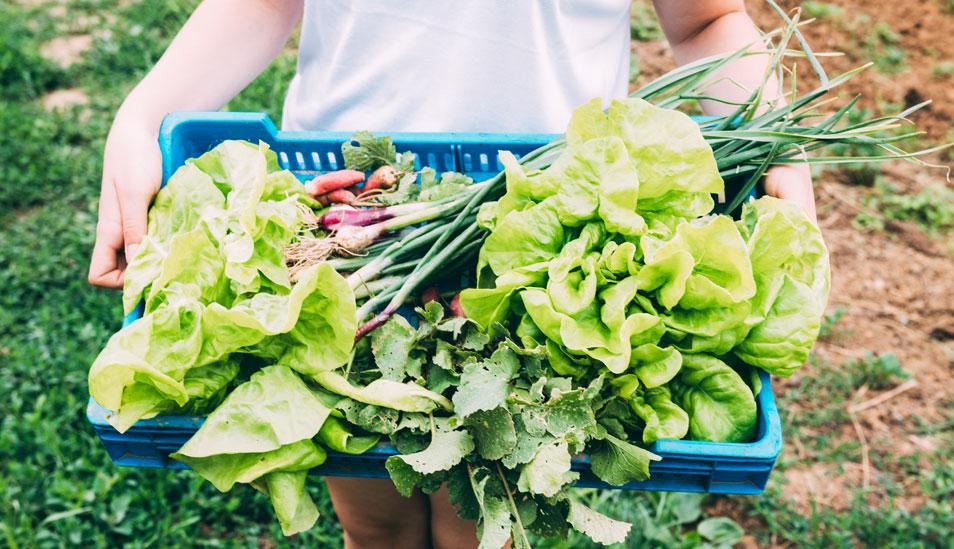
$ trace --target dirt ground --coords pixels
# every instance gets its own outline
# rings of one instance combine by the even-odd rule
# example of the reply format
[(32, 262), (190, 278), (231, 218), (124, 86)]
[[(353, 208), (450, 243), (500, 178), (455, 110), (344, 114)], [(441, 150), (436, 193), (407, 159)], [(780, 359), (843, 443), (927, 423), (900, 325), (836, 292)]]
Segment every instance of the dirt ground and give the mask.
[[(883, 74), (877, 70), (868, 69), (861, 77), (848, 82), (841, 93), (847, 97), (863, 94), (862, 104), (874, 109), (880, 104), (889, 103), (906, 107), (931, 99), (933, 103), (912, 117), (917, 126), (937, 141), (945, 138), (954, 126), (954, 74), (935, 74), (940, 63), (954, 61), (954, 15), (944, 0), (922, 0), (910, 2), (886, 1), (830, 0), (825, 3), (842, 9), (839, 15), (821, 16), (803, 28), (805, 37), (816, 51), (843, 52), (844, 56), (826, 59), (825, 65), (830, 75), (841, 73), (890, 54), (892, 45), (905, 52), (896, 74)], [(756, 22), (765, 29), (777, 26), (778, 16), (765, 2), (748, 2), (748, 8)], [(876, 41), (871, 35), (881, 24), (896, 34), (898, 42), (892, 44), (893, 36), (885, 35)], [(786, 0), (778, 2), (783, 8), (792, 9), (803, 2)]]
[[(844, 55), (823, 58), (823, 64), (830, 77), (856, 68), (898, 50), (903, 51), (903, 58), (897, 62), (896, 73), (885, 74), (873, 66), (839, 88), (839, 97), (847, 98), (862, 94), (860, 105), (876, 111), (891, 106), (896, 112), (929, 99), (933, 102), (910, 118), (934, 141), (951, 140), (954, 129), (954, 64), (954, 12), (943, 9), (941, 0), (921, 0), (913, 2), (842, 0), (832, 0), (823, 3), (840, 10), (839, 15), (821, 16), (799, 27), (815, 52), (839, 52)], [(641, 73), (640, 82), (645, 82), (675, 67), (675, 62), (665, 40), (649, 42), (633, 42), (633, 51), (639, 57)], [(755, 1), (746, 3), (750, 14), (763, 31), (781, 27), (781, 19), (766, 2)], [(819, 81), (805, 65), (800, 64), (798, 72), (799, 89), (805, 90)], [(803, 2), (785, 0), (778, 3), (786, 10), (791, 10)], [(880, 25), (892, 32), (879, 35), (871, 31)], [(803, 13), (800, 20), (805, 21), (810, 17)]]
[[(861, 232), (851, 224), (858, 211), (858, 188), (821, 178), (818, 187), (818, 201), (822, 205), (819, 220), (831, 252), (832, 272), (832, 289), (829, 308), (841, 307), (846, 313), (838, 323), (836, 335), (818, 343), (815, 350), (817, 356), (834, 364), (860, 357), (863, 351), (895, 354), (913, 380), (898, 387), (911, 387), (882, 402), (857, 413), (858, 425), (839, 425), (836, 440), (854, 440), (863, 437), (869, 453), (903, 456), (939, 448), (939, 440), (907, 434), (916, 417), (932, 424), (945, 420), (945, 406), (952, 399), (951, 382), (954, 365), (944, 346), (954, 340), (954, 258), (914, 227), (902, 227), (900, 231)], [(860, 486), (865, 473), (863, 464), (844, 464), (844, 473), (836, 476), (826, 464), (813, 463), (787, 470), (786, 492), (805, 505), (811, 500), (837, 508), (847, 505), (850, 492), (845, 485)], [(897, 164), (886, 166), (883, 173), (893, 181), (904, 182), (914, 188), (928, 180), (916, 165)], [(869, 401), (889, 391), (872, 391), (862, 386), (852, 399), (855, 404)], [(812, 375), (811, 369), (806, 369), (779, 384), (781, 391), (800, 383), (802, 377)], [(868, 475), (872, 478), (873, 500), (879, 499), (877, 475), (895, 473), (869, 468)], [(920, 502), (916, 494), (912, 499), (900, 498), (895, 502), (902, 507), (916, 507)], [(796, 445), (796, 456), (807, 458), (800, 450)]]

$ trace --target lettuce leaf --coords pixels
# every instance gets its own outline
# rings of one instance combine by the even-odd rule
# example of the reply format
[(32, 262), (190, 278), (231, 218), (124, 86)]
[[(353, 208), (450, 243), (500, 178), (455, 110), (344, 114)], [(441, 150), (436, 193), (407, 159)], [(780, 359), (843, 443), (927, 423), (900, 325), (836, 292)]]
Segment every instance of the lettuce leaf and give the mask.
[(757, 410), (754, 396), (750, 388), (737, 372), (719, 359), (706, 355), (685, 354), (683, 358), (683, 367), (677, 380), (673, 385), (673, 394), (689, 416), (689, 434), (695, 440), (726, 442), (750, 442), (756, 432)]
[[(655, 106), (637, 97), (612, 101), (607, 113), (603, 113), (600, 99), (594, 99), (574, 111), (566, 133), (567, 142), (572, 146), (596, 138), (612, 135), (622, 139), (638, 171), (640, 211), (664, 212), (668, 209), (686, 218), (707, 214), (711, 209), (711, 198), (708, 209), (683, 207), (686, 203), (693, 204), (700, 200), (700, 196), (721, 193), (724, 188), (711, 148), (703, 137), (698, 125), (688, 116), (680, 112)], [(655, 202), (657, 206), (644, 209), (642, 204), (643, 199), (659, 198), (667, 195), (666, 199)]]
[(284, 366), (268, 366), (258, 371), (245, 383), (237, 387), (207, 418), (200, 428), (172, 457), (188, 465), (222, 492), (230, 490), (235, 483), (255, 483), (256, 487), (268, 494), (275, 509), (284, 533), (288, 535), (310, 528), (318, 517), (317, 509), (304, 487), (307, 472), (325, 461), (327, 453), (312, 441), (328, 419), (331, 411), (304, 383), (296, 373)]
[[(215, 378), (216, 392), (235, 376), (234, 364), (227, 360), (234, 353), (250, 353), (308, 374), (335, 369), (349, 361), (356, 325), (354, 296), (344, 279), (327, 264), (304, 271), (293, 288), (284, 261), (283, 249), (296, 236), (303, 222), (303, 204), (311, 203), (290, 171), (279, 171), (275, 155), (266, 146), (228, 140), (178, 170), (158, 194), (149, 215), (149, 233), (127, 271), (123, 308), (129, 313), (142, 298), (146, 302), (144, 316), (113, 336), (94, 362), (89, 373), (90, 394), (103, 406), (114, 411), (109, 420), (117, 429), (124, 431), (139, 419), (174, 410), (185, 410), (190, 400), (210, 398), (197, 386), (192, 390), (187, 386)], [(224, 362), (231, 365), (223, 374), (210, 375), (211, 365)]]
[(768, 197), (763, 197), (744, 205), (740, 225), (747, 234), (747, 244), (757, 283), (757, 293), (753, 301), (754, 311), (753, 328), (734, 350), (734, 354), (748, 364), (760, 367), (773, 374), (787, 377), (804, 364), (817, 338), (827, 301), (830, 284), (830, 272), (828, 252), (819, 229), (800, 208), (789, 202)]

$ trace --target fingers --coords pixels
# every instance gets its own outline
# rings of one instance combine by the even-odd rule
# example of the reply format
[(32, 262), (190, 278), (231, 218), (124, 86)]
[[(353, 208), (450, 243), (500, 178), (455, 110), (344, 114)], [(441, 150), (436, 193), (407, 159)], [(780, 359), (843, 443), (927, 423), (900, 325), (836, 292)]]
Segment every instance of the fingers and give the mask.
[(90, 263), (88, 279), (91, 284), (102, 287), (115, 288), (123, 287), (123, 274), (126, 264), (121, 251), (123, 240), (123, 234), (118, 201), (116, 196), (115, 189), (111, 181), (104, 180), (99, 203), (99, 218), (96, 231), (96, 239)]
[(147, 187), (140, 185), (131, 185), (125, 186), (120, 184), (115, 187), (121, 216), (121, 229), (126, 261), (131, 261), (135, 254), (146, 232), (147, 224), (147, 213), (152, 194)]
[(114, 180), (117, 201), (119, 205), (119, 212), (122, 217), (123, 251), (126, 257), (126, 261), (131, 261), (146, 234), (148, 208), (159, 187), (160, 167), (149, 161), (156, 160), (148, 155), (134, 173), (120, 174), (119, 178)]
[(765, 190), (768, 195), (793, 202), (800, 206), (809, 216), (812, 220), (817, 222), (813, 187), (809, 167), (804, 164), (787, 165), (777, 166), (768, 171), (765, 178)]

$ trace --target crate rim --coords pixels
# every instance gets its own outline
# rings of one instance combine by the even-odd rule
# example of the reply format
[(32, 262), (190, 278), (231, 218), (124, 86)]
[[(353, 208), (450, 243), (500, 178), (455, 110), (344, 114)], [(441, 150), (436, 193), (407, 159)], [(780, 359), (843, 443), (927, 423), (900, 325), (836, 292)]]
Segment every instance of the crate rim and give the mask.
[[(166, 115), (161, 124), (158, 137), (160, 148), (163, 152), (169, 150), (178, 132), (192, 124), (225, 123), (241, 123), (259, 125), (271, 138), (293, 144), (304, 144), (315, 139), (331, 139), (345, 142), (358, 130), (347, 131), (315, 130), (298, 131), (279, 129), (268, 114), (263, 112), (235, 111), (176, 111)], [(541, 146), (561, 137), (560, 133), (508, 133), (486, 132), (408, 132), (374, 131), (375, 136), (390, 136), (396, 143), (411, 142), (422, 144), (443, 145), (452, 139), (456, 144), (467, 145), (477, 145), (490, 141), (519, 145), (531, 144)], [(162, 159), (163, 185), (179, 166), (173, 166), (171, 157), (163, 153)]]
[[(781, 425), (776, 403), (772, 390), (770, 375), (763, 371), (758, 371), (763, 386), (756, 398), (759, 422), (765, 422), (763, 436), (751, 442), (738, 443), (699, 441), (681, 439), (666, 439), (657, 441), (648, 447), (651, 452), (671, 457), (683, 456), (697, 458), (702, 456), (720, 458), (775, 461), (782, 448)], [(153, 418), (140, 420), (131, 428), (195, 430), (199, 428), (205, 419), (200, 416), (172, 415), (160, 415)], [(107, 419), (110, 411), (103, 407), (90, 397), (87, 406), (87, 420), (97, 429), (115, 430)], [(384, 454), (393, 455), (395, 451), (374, 447), (364, 455)]]

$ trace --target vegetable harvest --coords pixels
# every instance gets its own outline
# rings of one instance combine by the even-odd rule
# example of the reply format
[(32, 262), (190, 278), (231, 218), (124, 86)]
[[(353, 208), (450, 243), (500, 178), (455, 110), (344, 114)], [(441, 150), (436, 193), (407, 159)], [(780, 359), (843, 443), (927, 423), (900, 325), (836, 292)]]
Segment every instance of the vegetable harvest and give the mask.
[[(595, 477), (616, 486), (647, 479), (656, 456), (643, 447), (663, 438), (746, 443), (756, 435), (759, 371), (788, 377), (804, 363), (817, 335), (829, 288), (828, 254), (819, 229), (795, 205), (768, 197), (744, 201), (770, 164), (804, 161), (800, 155), (836, 143), (879, 143), (888, 155), (903, 155), (883, 133), (893, 118), (839, 126), (853, 104), (820, 121), (814, 111), (827, 91), (851, 75), (836, 78), (780, 109), (764, 109), (756, 93), (732, 115), (698, 124), (672, 108), (703, 95), (705, 78), (744, 51), (679, 68), (604, 111), (598, 99), (576, 110), (564, 137), (520, 159), (502, 150), (504, 173), (479, 184), (462, 174), (414, 168), (413, 154), (398, 154), (390, 140), (362, 132), (342, 147), (347, 169), (301, 184), (264, 144), (226, 141), (180, 168), (160, 191), (150, 212), (148, 235), (127, 269), (123, 300), (127, 314), (143, 303), (142, 316), (112, 337), (89, 370), (90, 394), (106, 409), (119, 432), (158, 414), (208, 415), (199, 431), (173, 455), (223, 491), (243, 482), (268, 495), (286, 536), (311, 528), (319, 513), (304, 487), (310, 470), (324, 462), (328, 451), (359, 454), (386, 440), (399, 452), (387, 460), (387, 470), (400, 493), (431, 492), (445, 484), (462, 517), (477, 520), (481, 547), (529, 546), (529, 534), (560, 537), (573, 527), (600, 543), (623, 542), (630, 525), (599, 514), (571, 497), (578, 454), (586, 454)], [(450, 273), (474, 273), (446, 311), (436, 290), (409, 318), (394, 314), (434, 280)], [(729, 175), (744, 181), (723, 211), (741, 210), (737, 219), (713, 212)], [(780, 36), (783, 44), (798, 32), (794, 20)], [(354, 205), (321, 206), (321, 197)], [(779, 46), (774, 63), (793, 53)]]

